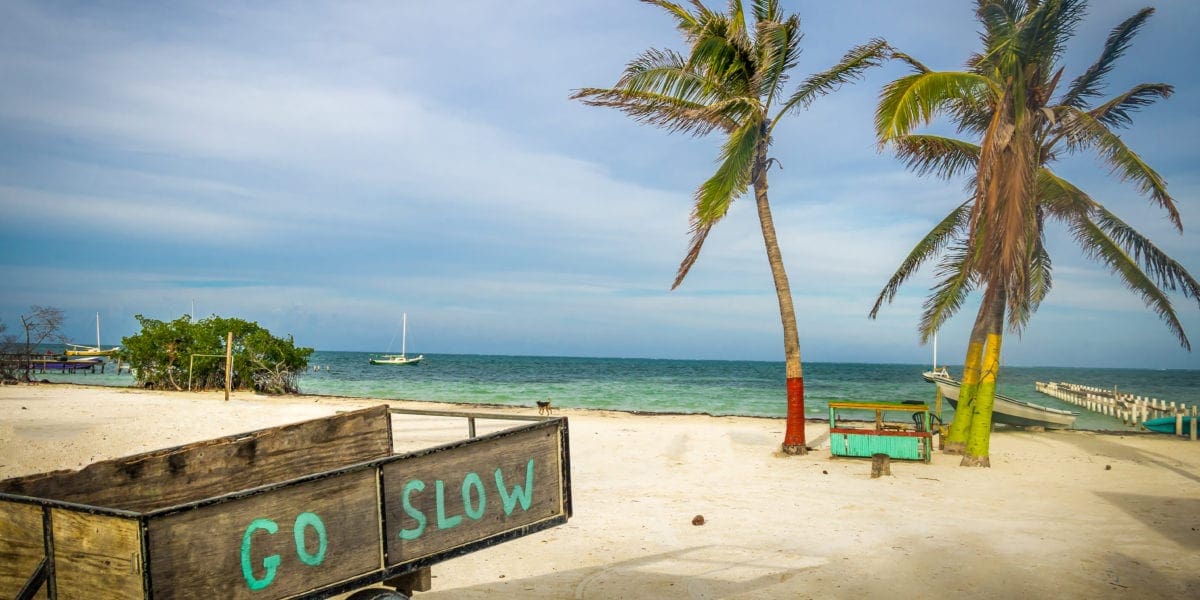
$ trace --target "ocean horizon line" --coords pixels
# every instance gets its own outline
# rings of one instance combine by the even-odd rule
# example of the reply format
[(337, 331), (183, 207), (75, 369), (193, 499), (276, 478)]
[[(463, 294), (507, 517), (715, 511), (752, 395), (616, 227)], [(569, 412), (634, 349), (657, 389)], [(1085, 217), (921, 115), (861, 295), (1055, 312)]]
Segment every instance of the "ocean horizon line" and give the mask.
[[(698, 358), (584, 355), (570, 354), (559, 355), (549, 354), (506, 354), (467, 352), (411, 352), (412, 355), (492, 358), (549, 359), (657, 361), (675, 361), (729, 363), (757, 363), (783, 365), (785, 361), (747, 358)], [(1010, 368), (1030, 369), (1083, 370), (1175, 371), (1186, 372), (1200, 371), (1200, 367), (1194, 368), (1123, 366), (1118, 367), (1102, 366), (1065, 365), (1039, 364), (1035, 365), (1013, 363), (1001, 365), (1001, 369)], [(930, 367), (932, 362), (893, 362), (850, 360), (802, 360), (802, 364), (903, 366)], [(329, 350), (314, 348), (314, 352), (323, 353), (364, 354), (396, 354), (393, 351), (339, 350)], [(964, 363), (950, 362), (942, 362), (937, 366), (962, 367)]]

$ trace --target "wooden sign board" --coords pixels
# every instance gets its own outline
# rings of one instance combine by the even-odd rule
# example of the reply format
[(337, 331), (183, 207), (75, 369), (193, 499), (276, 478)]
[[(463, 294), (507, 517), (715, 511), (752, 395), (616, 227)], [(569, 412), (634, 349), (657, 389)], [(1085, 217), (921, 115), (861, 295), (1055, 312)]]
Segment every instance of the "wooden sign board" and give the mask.
[(389, 567), (406, 564), (425, 557), (449, 552), (539, 522), (568, 516), (559, 427), (540, 427), (388, 463), (382, 466), (383, 487), (385, 491), (386, 561)]
[(283, 598), (377, 570), (381, 567), (379, 501), (376, 469), (367, 468), (174, 514), (148, 521), (151, 596), (156, 599), (214, 599)]

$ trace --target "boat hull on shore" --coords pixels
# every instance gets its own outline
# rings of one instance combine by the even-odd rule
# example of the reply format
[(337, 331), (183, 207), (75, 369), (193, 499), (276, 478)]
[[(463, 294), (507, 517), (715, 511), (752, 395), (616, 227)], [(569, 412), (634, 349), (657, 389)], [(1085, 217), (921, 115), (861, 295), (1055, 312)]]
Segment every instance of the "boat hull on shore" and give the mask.
[[(1168, 416), (1145, 421), (1142, 426), (1149, 431), (1161, 433), (1172, 434), (1176, 434), (1176, 417), (1172, 416)], [(1191, 421), (1197, 417), (1191, 416), (1182, 416), (1182, 427), (1185, 434), (1190, 431)]]
[[(1011, 398), (1000, 394), (995, 394), (993, 409), (993, 422), (1022, 427), (1040, 426), (1049, 429), (1068, 429), (1073, 425), (1078, 416), (1075, 412), (1052, 408)], [(960, 387), (960, 383), (949, 376), (945, 370), (926, 372), (922, 375), (926, 380), (937, 385), (942, 394), (953, 407), (957, 408)]]

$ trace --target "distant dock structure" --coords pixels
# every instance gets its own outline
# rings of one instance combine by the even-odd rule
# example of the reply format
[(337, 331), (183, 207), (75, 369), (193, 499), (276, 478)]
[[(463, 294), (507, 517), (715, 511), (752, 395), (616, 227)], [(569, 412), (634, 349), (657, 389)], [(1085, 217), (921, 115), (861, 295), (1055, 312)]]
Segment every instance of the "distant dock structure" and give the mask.
[(1196, 417), (1200, 409), (1194, 403), (1190, 406), (1185, 403), (1168, 402), (1142, 396), (1119, 392), (1115, 389), (1106, 389), (1065, 382), (1035, 382), (1035, 389), (1041, 393), (1092, 411), (1119, 419), (1128, 426), (1138, 426), (1151, 419), (1181, 415)]
[[(57, 371), (62, 374), (93, 373), (104, 373), (107, 363), (103, 357), (94, 356), (82, 357), (74, 357), (50, 355), (0, 354), (0, 372), (8, 374), (27, 372), (41, 374)], [(116, 364), (118, 375), (122, 367), (121, 362), (117, 359)]]

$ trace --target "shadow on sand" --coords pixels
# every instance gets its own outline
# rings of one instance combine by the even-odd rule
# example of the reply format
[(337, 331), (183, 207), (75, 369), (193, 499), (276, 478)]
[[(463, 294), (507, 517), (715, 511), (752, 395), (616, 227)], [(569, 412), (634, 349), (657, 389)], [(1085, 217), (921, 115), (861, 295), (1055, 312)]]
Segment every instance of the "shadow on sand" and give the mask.
[[(1076, 446), (1090, 455), (1105, 456), (1120, 460), (1148, 463), (1173, 472), (1200, 485), (1200, 465), (1185, 465), (1174, 457), (1122, 444), (1115, 443), (1105, 435), (1065, 435), (1056, 438)], [(1190, 495), (1197, 495), (1200, 491), (1193, 487)]]

